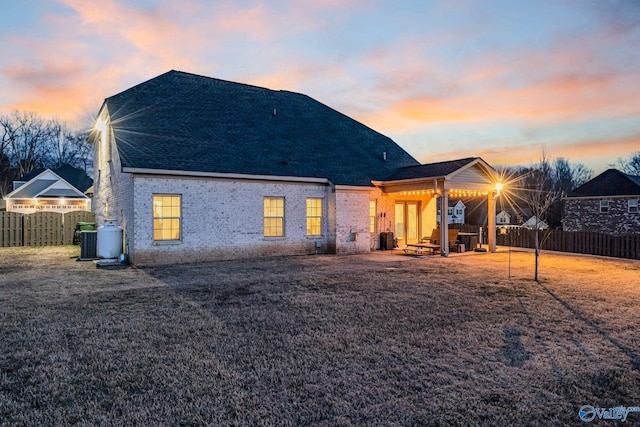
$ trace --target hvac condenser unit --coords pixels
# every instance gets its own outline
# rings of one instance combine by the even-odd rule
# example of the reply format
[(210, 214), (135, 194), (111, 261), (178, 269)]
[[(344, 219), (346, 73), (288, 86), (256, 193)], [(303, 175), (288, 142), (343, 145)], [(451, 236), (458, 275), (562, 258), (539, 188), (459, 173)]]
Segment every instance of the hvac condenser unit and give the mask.
[(80, 232), (80, 255), (79, 260), (92, 260), (97, 259), (97, 231), (93, 230), (86, 230)]

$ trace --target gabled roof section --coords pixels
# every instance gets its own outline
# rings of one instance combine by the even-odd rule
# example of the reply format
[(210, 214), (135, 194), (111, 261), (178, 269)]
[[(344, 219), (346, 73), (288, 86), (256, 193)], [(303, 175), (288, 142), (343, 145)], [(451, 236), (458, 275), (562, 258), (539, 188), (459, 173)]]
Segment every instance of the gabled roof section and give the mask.
[(307, 96), (293, 92), (273, 90), (176, 71), (170, 71), (106, 99), (101, 110), (107, 110), (123, 169), (136, 170), (155, 170), (323, 178), (339, 185), (371, 185), (371, 180), (384, 178), (400, 167), (418, 165), (417, 161), (391, 139)]
[[(93, 183), (93, 180), (81, 169), (68, 165), (64, 165), (60, 167), (51, 169), (49, 169), (53, 172), (60, 178), (62, 178), (77, 189), (84, 193)], [(41, 174), (48, 169), (41, 168), (33, 171), (14, 181), (15, 182), (27, 182)]]
[(26, 183), (20, 187), (15, 191), (6, 196), (8, 198), (22, 199), (27, 198), (34, 198), (53, 185), (58, 180), (52, 179), (33, 179), (32, 181)]
[(46, 169), (12, 192), (5, 196), (5, 199), (21, 199), (44, 198), (87, 198), (84, 194), (50, 169)]
[(461, 204), (463, 208), (466, 208), (466, 206), (462, 200), (454, 198), (448, 198), (448, 207), (452, 208), (458, 206), (456, 205)]
[(399, 169), (385, 180), (387, 181), (391, 181), (411, 179), (444, 177), (453, 173), (479, 159), (480, 158), (466, 158), (456, 160), (434, 163), (404, 167)]
[(626, 174), (616, 169), (609, 169), (571, 192), (565, 197), (570, 198), (595, 197), (618, 196), (640, 196), (640, 177)]

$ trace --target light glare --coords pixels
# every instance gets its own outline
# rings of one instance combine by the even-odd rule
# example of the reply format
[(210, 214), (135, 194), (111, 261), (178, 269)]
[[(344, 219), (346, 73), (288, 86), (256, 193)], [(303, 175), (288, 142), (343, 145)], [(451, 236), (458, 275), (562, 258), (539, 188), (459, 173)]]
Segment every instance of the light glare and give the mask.
[(94, 126), (96, 130), (102, 132), (106, 130), (106, 120), (105, 120), (101, 117), (99, 117), (96, 121)]

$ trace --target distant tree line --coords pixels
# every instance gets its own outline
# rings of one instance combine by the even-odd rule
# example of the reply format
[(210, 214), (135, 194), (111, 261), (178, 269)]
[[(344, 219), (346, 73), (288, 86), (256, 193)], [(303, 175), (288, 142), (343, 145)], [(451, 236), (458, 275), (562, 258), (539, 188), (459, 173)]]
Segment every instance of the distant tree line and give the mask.
[[(563, 207), (563, 197), (580, 186), (592, 179), (594, 174), (593, 170), (579, 163), (573, 163), (562, 157), (550, 160), (543, 150), (539, 162), (534, 165), (506, 167), (500, 169), (501, 174), (509, 179), (513, 201), (520, 207), (526, 207), (541, 220), (545, 221), (549, 226), (555, 228), (561, 226)], [(640, 176), (640, 151), (636, 151), (626, 159), (618, 159), (615, 165), (610, 166), (631, 175)]]
[(515, 203), (520, 207), (525, 207), (541, 221), (545, 221), (550, 227), (561, 227), (563, 204), (562, 197), (593, 178), (593, 170), (579, 163), (572, 163), (562, 157), (550, 160), (544, 151), (538, 163), (530, 166), (523, 166), (507, 167), (503, 172), (513, 184), (511, 191)]
[(15, 111), (9, 114), (0, 115), (0, 197), (7, 194), (12, 190), (12, 181), (40, 168), (56, 168), (66, 164), (82, 169), (86, 172), (92, 165), (92, 148), (87, 141), (87, 132), (71, 128), (68, 124), (57, 119), (46, 119), (33, 112)]
[(640, 176), (640, 151), (634, 151), (627, 159), (623, 159), (619, 158), (616, 164), (611, 166), (625, 173), (636, 176)]

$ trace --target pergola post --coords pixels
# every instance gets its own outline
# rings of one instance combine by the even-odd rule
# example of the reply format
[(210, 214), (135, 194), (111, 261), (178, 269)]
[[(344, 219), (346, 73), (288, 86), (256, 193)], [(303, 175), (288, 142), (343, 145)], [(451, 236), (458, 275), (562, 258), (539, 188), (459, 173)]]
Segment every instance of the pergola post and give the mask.
[(446, 186), (440, 199), (441, 205), (440, 226), (440, 230), (441, 234), (440, 238), (441, 244), (441, 256), (447, 257), (449, 253), (448, 230), (448, 193)]
[(489, 251), (493, 253), (497, 252), (496, 222), (496, 193), (491, 190), (488, 194), (488, 231), (487, 229), (488, 237), (488, 243)]

